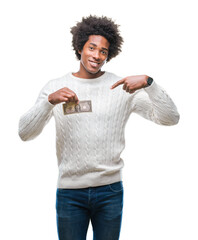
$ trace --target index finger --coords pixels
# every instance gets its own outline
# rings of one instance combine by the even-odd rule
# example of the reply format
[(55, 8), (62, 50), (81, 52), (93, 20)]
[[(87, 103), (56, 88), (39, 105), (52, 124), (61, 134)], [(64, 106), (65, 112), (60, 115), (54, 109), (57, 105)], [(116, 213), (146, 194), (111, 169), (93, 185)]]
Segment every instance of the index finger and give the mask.
[(126, 79), (122, 79), (118, 81), (110, 87), (112, 88), (110, 89), (113, 89), (121, 84), (123, 84), (125, 80)]

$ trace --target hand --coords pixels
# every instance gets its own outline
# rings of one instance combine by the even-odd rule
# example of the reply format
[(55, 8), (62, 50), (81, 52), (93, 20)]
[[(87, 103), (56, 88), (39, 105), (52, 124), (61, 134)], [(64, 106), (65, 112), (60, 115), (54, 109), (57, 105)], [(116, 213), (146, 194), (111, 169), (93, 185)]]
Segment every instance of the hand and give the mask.
[(123, 86), (123, 90), (125, 90), (125, 91), (130, 93), (130, 94), (135, 92), (137, 90), (143, 88), (147, 86), (147, 82), (148, 76), (146, 75), (139, 75), (135, 76), (129, 76), (122, 79), (118, 81), (110, 87), (112, 88), (110, 89), (113, 89), (118, 86), (122, 84), (124, 84)]
[(53, 93), (48, 96), (48, 100), (51, 104), (55, 105), (60, 103), (63, 102), (71, 102), (73, 101), (77, 103), (78, 105), (79, 101), (77, 95), (71, 90), (69, 88), (65, 87), (61, 89), (60, 89), (57, 91)]

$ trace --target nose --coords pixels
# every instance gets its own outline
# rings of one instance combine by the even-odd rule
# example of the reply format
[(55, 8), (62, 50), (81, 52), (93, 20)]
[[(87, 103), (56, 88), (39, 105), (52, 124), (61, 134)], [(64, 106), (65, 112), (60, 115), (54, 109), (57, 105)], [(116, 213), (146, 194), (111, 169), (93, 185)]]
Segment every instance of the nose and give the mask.
[(93, 58), (97, 60), (99, 60), (100, 59), (100, 55), (99, 51), (94, 51), (93, 54)]

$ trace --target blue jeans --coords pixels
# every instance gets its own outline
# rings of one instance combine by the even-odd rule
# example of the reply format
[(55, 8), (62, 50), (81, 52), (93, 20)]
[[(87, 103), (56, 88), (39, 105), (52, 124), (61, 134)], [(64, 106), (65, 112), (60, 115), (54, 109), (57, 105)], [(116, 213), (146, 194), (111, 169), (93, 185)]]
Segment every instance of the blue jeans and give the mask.
[(86, 240), (87, 231), (90, 219), (93, 229), (93, 240), (118, 240), (120, 233), (122, 217), (123, 201), (123, 194), (124, 190), (122, 181), (115, 183), (97, 187), (92, 187), (77, 189), (57, 189), (56, 198), (57, 229), (59, 238), (59, 240)]

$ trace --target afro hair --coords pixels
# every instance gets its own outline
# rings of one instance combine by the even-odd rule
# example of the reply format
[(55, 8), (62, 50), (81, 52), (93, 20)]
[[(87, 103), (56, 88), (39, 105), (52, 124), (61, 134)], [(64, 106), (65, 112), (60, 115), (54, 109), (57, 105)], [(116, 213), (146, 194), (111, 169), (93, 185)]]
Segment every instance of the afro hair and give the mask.
[(77, 22), (76, 26), (73, 26), (70, 31), (73, 36), (72, 41), (73, 50), (75, 51), (76, 56), (79, 61), (81, 57), (81, 56), (78, 52), (78, 50), (82, 50), (84, 45), (88, 40), (90, 35), (98, 35), (102, 36), (106, 38), (110, 44), (109, 49), (108, 56), (106, 62), (110, 61), (112, 58), (117, 56), (121, 51), (121, 46), (123, 42), (123, 38), (121, 37), (118, 29), (119, 25), (115, 24), (112, 20), (112, 19), (105, 17), (104, 16), (100, 17), (89, 15), (91, 16), (85, 17), (87, 18), (83, 17), (81, 22)]

